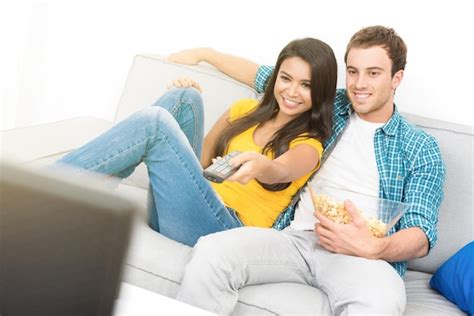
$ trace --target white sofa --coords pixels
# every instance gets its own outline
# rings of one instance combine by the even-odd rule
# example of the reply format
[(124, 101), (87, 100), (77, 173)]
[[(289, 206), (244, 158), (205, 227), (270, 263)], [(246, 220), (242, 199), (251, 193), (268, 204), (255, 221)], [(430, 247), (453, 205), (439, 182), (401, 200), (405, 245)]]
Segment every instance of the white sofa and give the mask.
[[(405, 114), (411, 121), (425, 129), (439, 140), (442, 152), (447, 165), (446, 194), (440, 212), (438, 244), (428, 257), (409, 262), (409, 270), (405, 277), (407, 304), (405, 315), (464, 315), (458, 308), (429, 287), (428, 283), (432, 273), (449, 257), (474, 238), (473, 179), (472, 165), (474, 140), (472, 127), (459, 125)], [(170, 80), (184, 75), (192, 77), (200, 83), (204, 90), (203, 95), (206, 111), (206, 130), (231, 103), (239, 98), (257, 97), (254, 90), (229, 78), (208, 65), (186, 66), (169, 63), (153, 55), (136, 55), (117, 109), (115, 121), (119, 121), (133, 112), (151, 104), (166, 91), (165, 86)], [(142, 210), (135, 218), (134, 228), (123, 277), (123, 281), (174, 298), (180, 284), (184, 268), (190, 257), (192, 249), (162, 236), (149, 228), (147, 224), (146, 201), (148, 182), (146, 170), (142, 164), (131, 177), (123, 181), (117, 189), (141, 204)], [(48, 164), (112, 126), (114, 122), (88, 117), (81, 117), (53, 123), (3, 131), (1, 135), (3, 153), (23, 163), (36, 164)], [(280, 283), (245, 287), (241, 291), (234, 315), (321, 315), (331, 313), (325, 296), (319, 289), (297, 284)]]

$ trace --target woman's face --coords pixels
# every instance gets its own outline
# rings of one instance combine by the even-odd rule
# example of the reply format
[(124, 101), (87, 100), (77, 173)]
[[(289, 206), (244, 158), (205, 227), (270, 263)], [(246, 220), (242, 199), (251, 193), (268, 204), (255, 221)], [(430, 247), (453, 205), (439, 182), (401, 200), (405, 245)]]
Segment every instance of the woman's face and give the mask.
[(279, 105), (280, 110), (278, 115), (284, 115), (289, 120), (293, 119), (302, 113), (308, 111), (312, 107), (311, 92), (311, 68), (309, 63), (299, 57), (288, 57), (281, 64), (274, 87), (274, 95)]

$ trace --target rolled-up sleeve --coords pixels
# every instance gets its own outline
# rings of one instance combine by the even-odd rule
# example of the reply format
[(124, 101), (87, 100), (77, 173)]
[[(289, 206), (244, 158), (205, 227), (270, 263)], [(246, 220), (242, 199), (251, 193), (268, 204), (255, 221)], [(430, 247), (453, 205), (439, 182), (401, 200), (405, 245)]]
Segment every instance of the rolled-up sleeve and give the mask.
[(264, 65), (260, 65), (258, 69), (256, 75), (254, 85), (255, 90), (259, 93), (263, 93), (267, 84), (268, 80), (273, 72), (274, 68), (273, 66)]
[(439, 147), (437, 142), (433, 137), (428, 137), (424, 145), (422, 145), (412, 166), (412, 171), (409, 177), (406, 181), (404, 202), (409, 203), (410, 207), (400, 221), (400, 228), (404, 229), (412, 227), (418, 227), (423, 230), (426, 235), (429, 242), (429, 250), (435, 245), (437, 240), (437, 228), (439, 208), (444, 196), (443, 189), (445, 178), (445, 165), (442, 159)]

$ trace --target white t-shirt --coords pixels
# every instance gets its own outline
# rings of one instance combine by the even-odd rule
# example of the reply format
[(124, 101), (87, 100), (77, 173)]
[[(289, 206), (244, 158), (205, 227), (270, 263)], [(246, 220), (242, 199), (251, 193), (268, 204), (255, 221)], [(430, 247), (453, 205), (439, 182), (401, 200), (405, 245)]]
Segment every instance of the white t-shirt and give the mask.
[[(338, 188), (371, 196), (378, 197), (379, 193), (379, 175), (375, 158), (374, 143), (374, 137), (376, 129), (384, 125), (384, 123), (373, 123), (362, 120), (354, 111), (350, 118), (347, 126), (336, 146), (326, 161), (311, 182), (322, 186), (327, 185)], [(294, 220), (291, 223), (291, 227), (298, 230), (313, 230), (317, 219), (313, 216), (314, 210), (310, 194), (307, 188), (301, 193), (301, 198), (296, 207)]]

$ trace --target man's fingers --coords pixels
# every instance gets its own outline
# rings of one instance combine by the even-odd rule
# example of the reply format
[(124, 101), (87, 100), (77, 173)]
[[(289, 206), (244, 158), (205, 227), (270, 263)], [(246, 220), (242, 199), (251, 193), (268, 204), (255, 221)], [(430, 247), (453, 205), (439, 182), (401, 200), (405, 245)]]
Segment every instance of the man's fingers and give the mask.
[(330, 239), (333, 238), (334, 234), (332, 231), (323, 225), (321, 224), (315, 224), (315, 232), (319, 235), (317, 236), (328, 238)]
[(365, 222), (361, 214), (352, 201), (348, 200), (345, 200), (344, 202), (344, 206), (350, 215), (352, 219), (352, 221), (355, 225), (359, 225), (365, 223)]
[(319, 211), (315, 211), (313, 214), (320, 222), (323, 226), (328, 228), (332, 230), (336, 228), (336, 223), (335, 223), (329, 219)]

